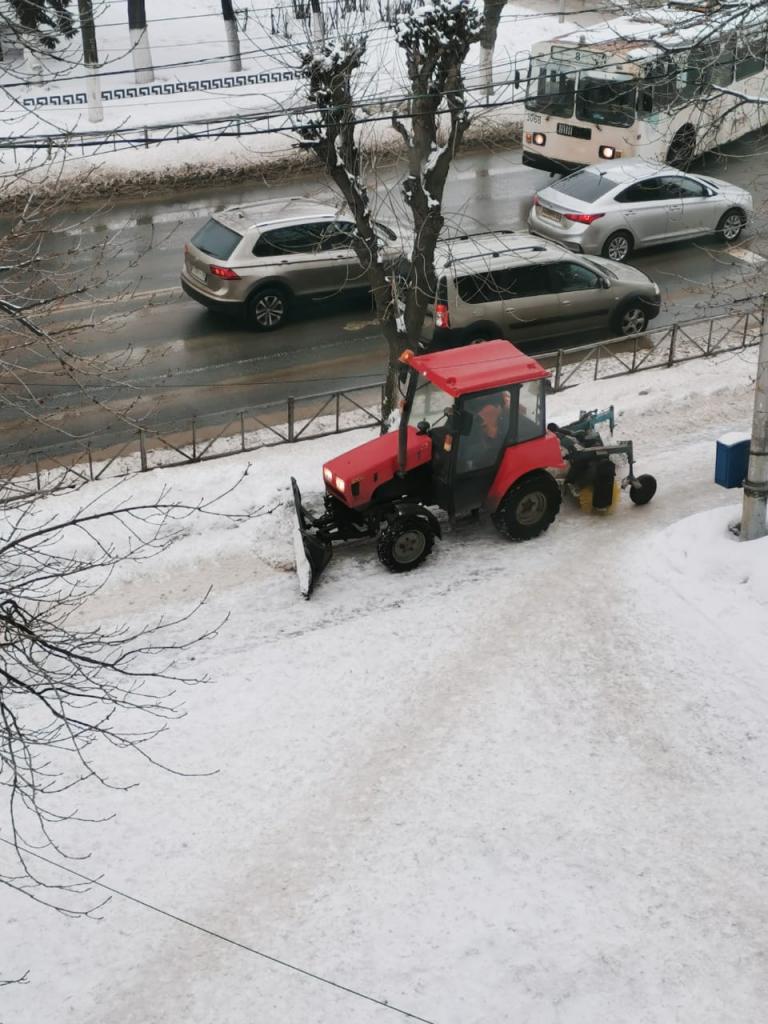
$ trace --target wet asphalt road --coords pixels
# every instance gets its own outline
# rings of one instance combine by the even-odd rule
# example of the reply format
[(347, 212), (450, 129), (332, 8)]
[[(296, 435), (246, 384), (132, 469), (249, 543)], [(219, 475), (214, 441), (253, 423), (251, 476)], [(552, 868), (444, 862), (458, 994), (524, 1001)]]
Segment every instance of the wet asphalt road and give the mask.
[[(278, 332), (260, 335), (238, 322), (209, 313), (181, 293), (178, 281), (184, 244), (213, 211), (270, 196), (299, 194), (332, 201), (333, 195), (320, 179), (297, 178), (283, 184), (260, 183), (167, 199), (117, 203), (109, 210), (77, 210), (58, 221), (55, 245), (63, 249), (80, 243), (84, 252), (70, 256), (71, 268), (87, 280), (105, 271), (86, 303), (73, 298), (46, 326), (57, 330), (91, 317), (95, 325), (79, 332), (70, 344), (80, 353), (113, 362), (114, 370), (94, 390), (100, 404), (95, 404), (66, 381), (40, 351), (27, 356), (35, 371), (35, 392), (51, 422), (30, 434), (30, 422), (14, 418), (6, 407), (0, 415), (7, 453), (61, 443), (60, 427), (77, 436), (94, 435), (102, 445), (129, 432), (112, 411), (143, 417), (148, 425), (166, 425), (198, 417), (221, 419), (231, 411), (382, 379), (386, 352), (367, 300), (320, 300), (297, 312), (293, 322)], [(643, 251), (630, 260), (660, 285), (664, 309), (652, 326), (729, 310), (737, 299), (751, 299), (768, 287), (763, 256), (768, 258), (765, 228), (767, 186), (764, 153), (767, 139), (752, 138), (728, 147), (727, 158), (708, 156), (694, 168), (749, 188), (755, 198), (756, 214), (751, 228), (731, 251), (713, 239)], [(533, 192), (550, 182), (549, 174), (522, 166), (519, 150), (467, 154), (456, 161), (447, 190), (446, 212), (449, 232), (524, 227)], [(108, 260), (94, 273), (92, 247), (108, 243)], [(583, 336), (541, 346), (545, 349), (594, 340)], [(397, 201), (393, 198), (390, 216), (397, 217)]]

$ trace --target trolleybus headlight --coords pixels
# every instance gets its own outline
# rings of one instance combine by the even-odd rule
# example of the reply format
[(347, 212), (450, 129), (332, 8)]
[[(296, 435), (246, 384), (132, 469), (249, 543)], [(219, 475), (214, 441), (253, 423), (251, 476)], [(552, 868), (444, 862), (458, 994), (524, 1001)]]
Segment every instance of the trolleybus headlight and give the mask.
[(621, 157), (621, 152), (612, 146), (601, 146), (599, 149), (599, 158), (608, 160)]
[(544, 133), (536, 132), (531, 135), (531, 140), (534, 145), (540, 146), (544, 146), (546, 143), (546, 136)]

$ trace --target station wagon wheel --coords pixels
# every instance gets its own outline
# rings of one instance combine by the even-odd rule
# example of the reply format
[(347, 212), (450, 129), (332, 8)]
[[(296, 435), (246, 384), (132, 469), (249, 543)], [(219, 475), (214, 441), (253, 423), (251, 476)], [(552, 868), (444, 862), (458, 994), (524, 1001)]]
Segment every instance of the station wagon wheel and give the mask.
[(626, 306), (621, 310), (617, 319), (617, 324), (619, 331), (622, 336), (630, 336), (643, 333), (646, 329), (648, 322), (648, 317), (646, 311), (642, 305), (636, 302), (632, 302)]
[(735, 209), (731, 209), (724, 214), (718, 223), (716, 231), (719, 238), (726, 242), (731, 243), (736, 241), (739, 237), (744, 227), (744, 217), (740, 210)]
[(260, 331), (268, 331), (276, 329), (284, 323), (288, 313), (288, 301), (286, 293), (280, 288), (276, 286), (267, 286), (254, 294), (249, 301), (247, 309), (248, 320), (251, 326)]
[(602, 249), (602, 256), (616, 262), (624, 262), (631, 254), (633, 246), (633, 242), (631, 236), (625, 232), (616, 232), (610, 236), (605, 242)]

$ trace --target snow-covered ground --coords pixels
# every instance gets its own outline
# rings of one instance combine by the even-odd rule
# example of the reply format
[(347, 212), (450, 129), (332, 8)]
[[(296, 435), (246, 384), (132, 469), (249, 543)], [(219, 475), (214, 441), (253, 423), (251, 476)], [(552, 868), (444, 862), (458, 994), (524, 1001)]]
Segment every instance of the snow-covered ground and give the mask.
[[(716, 437), (749, 427), (755, 350), (574, 389), (550, 399), (550, 419), (614, 401), (620, 414), (616, 435), (634, 438), (641, 471), (658, 475), (659, 493), (646, 508), (624, 501), (610, 517), (586, 516), (569, 504), (547, 534), (529, 544), (509, 545), (485, 522), (456, 524), (417, 573), (393, 577), (380, 568), (370, 543), (338, 550), (310, 603), (300, 600), (292, 568), (288, 476), (295, 473), (307, 497), (319, 497), (321, 462), (367, 435), (362, 432), (134, 478), (123, 486), (133, 498), (147, 498), (168, 483), (179, 500), (216, 495), (251, 466), (228, 506), (274, 510), (243, 525), (203, 518), (164, 555), (113, 580), (89, 613), (106, 622), (181, 610), (213, 584), (210, 618), (231, 615), (217, 638), (195, 652), (195, 667), (214, 681), (186, 693), (189, 714), (152, 745), (154, 756), (195, 777), (172, 776), (110, 751), (103, 761), (112, 779), (142, 783), (127, 792), (96, 790), (81, 794), (80, 811), (115, 817), (66, 834), (93, 857), (75, 866), (121, 891), (221, 935), (439, 1024), (594, 1024), (605, 1021), (639, 1024), (759, 1024), (768, 1000), (768, 899), (766, 892), (768, 709), (764, 661), (768, 619), (768, 540), (740, 545), (728, 530), (741, 494), (712, 484)], [(30, 969), (30, 984), (2, 989), (2, 1021), (17, 1024), (208, 1024), (381, 1022), (405, 1018), (393, 1008), (373, 1004), (116, 896), (97, 921), (67, 920), (5, 889), (1, 972), (7, 977)], [(63, 512), (110, 482), (44, 500), (45, 510)]]
[[(231, 71), (219, 0), (147, 0), (148, 37), (156, 73), (153, 83), (137, 86), (134, 76), (132, 51), (124, 6), (103, 2), (95, 5), (97, 43), (103, 67), (99, 85), (103, 98), (103, 119), (95, 124), (89, 118), (86, 79), (80, 60), (80, 45), (77, 37), (43, 60), (37, 82), (29, 85), (30, 67), (21, 64), (21, 51), (9, 53), (1, 80), (3, 134), (15, 137), (56, 134), (63, 130), (81, 132), (180, 124), (245, 114), (271, 113), (278, 118), (260, 127), (278, 128), (286, 122), (280, 111), (306, 102), (296, 80), (297, 48), (306, 37), (308, 22), (284, 19), (291, 5), (271, 5), (262, 0), (241, 6), (240, 33), (242, 72)], [(166, 142), (161, 146), (113, 149), (108, 143), (92, 151), (71, 151), (66, 174), (81, 172), (94, 165), (114, 171), (163, 171), (194, 162), (227, 165), (258, 157), (285, 156), (293, 141), (281, 134)], [(502, 15), (494, 61), (497, 104), (514, 100), (513, 67), (523, 68), (533, 42), (578, 29), (575, 20), (563, 21), (534, 7), (509, 6)], [(360, 76), (359, 95), (367, 99), (403, 93), (404, 67), (392, 35), (383, 23), (370, 27), (368, 58)], [(467, 61), (466, 79), (470, 91), (479, 89), (479, 46), (474, 46)], [(29, 151), (3, 151), (1, 167), (27, 162)], [(493, 118), (521, 119), (521, 104), (494, 109)], [(274, 17), (291, 31), (291, 40), (272, 32)]]

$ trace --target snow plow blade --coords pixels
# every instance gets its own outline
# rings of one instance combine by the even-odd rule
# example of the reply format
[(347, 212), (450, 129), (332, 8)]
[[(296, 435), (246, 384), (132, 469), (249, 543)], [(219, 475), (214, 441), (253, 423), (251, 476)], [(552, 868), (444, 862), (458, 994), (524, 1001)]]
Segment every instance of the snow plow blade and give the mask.
[(293, 531), (295, 564), (301, 594), (305, 599), (309, 599), (316, 583), (331, 558), (332, 550), (330, 542), (322, 540), (311, 530), (306, 513), (302, 506), (300, 490), (293, 476), (291, 481), (296, 518)]

